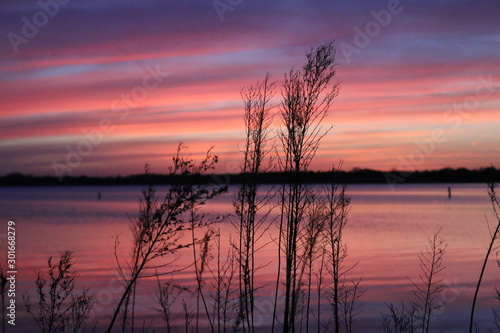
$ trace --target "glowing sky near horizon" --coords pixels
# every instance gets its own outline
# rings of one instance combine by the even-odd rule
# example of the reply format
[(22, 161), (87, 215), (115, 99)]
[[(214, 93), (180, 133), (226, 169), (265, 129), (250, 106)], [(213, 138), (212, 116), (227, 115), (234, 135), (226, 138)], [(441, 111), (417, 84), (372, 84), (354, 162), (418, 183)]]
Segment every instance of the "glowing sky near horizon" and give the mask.
[[(69, 175), (124, 175), (141, 173), (145, 163), (150, 163), (153, 172), (165, 172), (171, 155), (180, 141), (189, 147), (189, 152), (197, 157), (212, 146), (220, 159), (217, 172), (235, 172), (241, 157), (240, 149), (244, 134), (240, 90), (262, 79), (267, 71), (280, 83), (288, 70), (301, 67), (305, 60), (304, 51), (333, 39), (337, 49), (337, 73), (342, 87), (323, 125), (334, 127), (324, 139), (312, 168), (325, 170), (342, 158), (345, 170), (356, 167), (384, 170), (500, 166), (500, 3), (494, 0), (464, 1), (454, 0), (426, 1), (276, 1), (108, 1), (74, 0), (54, 6), (55, 0), (21, 0), (0, 5), (0, 175), (16, 172), (54, 176), (54, 165), (64, 166)], [(214, 3), (233, 4), (223, 13), (218, 13)], [(125, 96), (136, 93), (136, 100)], [(273, 126), (280, 127), (277, 117)]]

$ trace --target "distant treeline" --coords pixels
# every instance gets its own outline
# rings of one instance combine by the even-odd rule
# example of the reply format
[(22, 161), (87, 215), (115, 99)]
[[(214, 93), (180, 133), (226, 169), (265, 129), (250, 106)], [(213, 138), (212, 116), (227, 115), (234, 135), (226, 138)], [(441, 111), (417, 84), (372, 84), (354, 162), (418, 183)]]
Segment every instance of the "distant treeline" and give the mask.
[[(336, 171), (334, 176), (331, 172), (308, 172), (301, 175), (305, 183), (326, 183), (334, 180), (339, 183), (353, 184), (410, 183), (475, 183), (500, 182), (500, 170), (491, 167), (472, 170), (461, 168), (455, 169), (447, 168), (439, 170), (410, 172), (404, 171), (394, 171), (386, 172), (367, 169), (354, 169), (350, 171)], [(108, 185), (166, 185), (179, 182), (179, 177), (175, 176), (156, 174), (143, 174), (127, 176), (105, 177), (90, 177), (86, 176), (64, 177), (61, 181), (58, 177), (25, 175), (18, 173), (13, 173), (0, 177), (0, 186), (75, 186)], [(188, 181), (197, 183), (240, 184), (244, 182), (244, 176), (239, 174), (214, 174), (199, 176), (195, 179), (191, 178)], [(255, 175), (257, 182), (264, 184), (277, 184), (287, 182), (291, 175), (279, 172), (270, 172)]]

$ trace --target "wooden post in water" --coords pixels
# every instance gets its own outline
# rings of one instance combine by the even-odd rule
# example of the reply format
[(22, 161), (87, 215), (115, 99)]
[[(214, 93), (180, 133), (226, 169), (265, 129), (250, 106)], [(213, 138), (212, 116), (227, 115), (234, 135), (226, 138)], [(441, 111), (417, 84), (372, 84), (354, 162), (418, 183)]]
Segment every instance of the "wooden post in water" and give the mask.
[(451, 199), (451, 188), (452, 187), (448, 186), (448, 199)]

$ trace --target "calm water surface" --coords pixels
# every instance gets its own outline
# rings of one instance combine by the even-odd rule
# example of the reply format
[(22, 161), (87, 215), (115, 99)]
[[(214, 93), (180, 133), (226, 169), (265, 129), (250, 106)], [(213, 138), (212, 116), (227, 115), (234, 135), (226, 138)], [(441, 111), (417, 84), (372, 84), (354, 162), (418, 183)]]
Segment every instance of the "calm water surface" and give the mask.
[[(488, 220), (494, 226), (485, 185), (480, 184), (452, 185), (453, 198), (447, 199), (447, 185), (407, 185), (397, 186), (393, 192), (387, 185), (350, 185), (347, 192), (352, 198), (352, 207), (346, 229), (345, 240), (349, 248), (349, 263), (360, 263), (349, 273), (352, 279), (362, 279), (362, 287), (366, 290), (360, 302), (361, 312), (356, 321), (357, 332), (375, 332), (381, 321), (380, 313), (387, 312), (386, 303), (395, 303), (412, 298), (410, 277), (417, 280), (419, 272), (418, 254), (427, 245), (427, 238), (442, 228), (441, 235), (448, 244), (444, 260), (446, 267), (441, 276), (446, 286), (442, 298), (447, 303), (432, 323), (434, 331), (466, 332), (472, 296), (489, 240)], [(21, 297), (25, 293), (33, 293), (35, 270), (46, 270), (48, 255), (58, 256), (59, 251), (72, 250), (77, 260), (76, 268), (80, 275), (77, 284), (89, 287), (98, 296), (92, 317), (104, 326), (120, 295), (120, 287), (114, 278), (117, 266), (113, 256), (116, 237), (120, 239), (120, 257), (126, 259), (129, 242), (129, 222), (137, 213), (142, 187), (20, 187), (16, 188), (0, 188), (0, 220), (5, 230), (0, 232), (1, 257), (6, 258), (6, 223), (10, 220), (16, 221), (18, 279), (16, 332), (29, 332), (34, 323), (25, 312)], [(499, 306), (494, 297), (495, 284), (500, 286), (500, 270), (492, 259), (487, 268), (476, 317), (483, 328), (492, 327), (491, 307)], [(158, 318), (155, 309), (155, 280), (141, 280), (137, 315), (145, 319)], [(258, 257), (267, 267), (261, 271), (260, 283), (264, 284), (273, 280), (276, 262), (274, 245), (268, 245)], [(231, 212), (232, 192), (207, 205), (210, 212)], [(193, 272), (189, 269), (165, 278), (189, 285), (193, 283)], [(235, 231), (228, 221), (220, 224), (222, 243), (227, 247), (229, 236)], [(171, 268), (180, 267), (193, 258), (191, 252), (185, 252)], [(263, 305), (269, 300), (271, 293), (264, 287), (258, 300)], [(264, 320), (269, 324), (269, 313), (262, 313)], [(153, 322), (160, 327), (162, 322), (159, 318)], [(102, 192), (102, 200), (97, 200), (97, 192)], [(159, 188), (160, 193), (166, 189)]]

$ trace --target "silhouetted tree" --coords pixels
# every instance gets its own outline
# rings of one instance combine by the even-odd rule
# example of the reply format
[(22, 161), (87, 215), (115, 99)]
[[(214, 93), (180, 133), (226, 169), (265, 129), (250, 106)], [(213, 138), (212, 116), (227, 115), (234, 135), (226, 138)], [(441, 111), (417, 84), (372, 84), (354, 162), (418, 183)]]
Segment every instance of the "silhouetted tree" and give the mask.
[(143, 199), (140, 203), (139, 217), (131, 225), (133, 239), (131, 259), (127, 264), (127, 270), (124, 269), (117, 258), (122, 281), (124, 288), (124, 292), (115, 309), (107, 330), (110, 333), (121, 311), (128, 306), (128, 302), (133, 292), (139, 278), (145, 276), (147, 270), (153, 267), (156, 269), (168, 265), (164, 263), (154, 266), (149, 266), (153, 260), (172, 254), (183, 248), (193, 245), (191, 241), (183, 242), (182, 237), (185, 231), (191, 230), (193, 226), (189, 213), (193, 210), (226, 191), (227, 188), (201, 184), (192, 184), (196, 177), (213, 169), (218, 160), (217, 156), (211, 154), (209, 149), (205, 158), (198, 164), (191, 159), (181, 156), (182, 145), (178, 145), (177, 154), (173, 157), (173, 164), (170, 168), (170, 176), (176, 176), (178, 182), (170, 186), (163, 200), (159, 201), (152, 186), (143, 191)]
[(279, 246), (284, 255), (285, 261), (285, 303), (283, 323), (283, 331), (288, 332), (295, 332), (295, 322), (297, 318), (297, 309), (302, 281), (299, 280), (299, 270), (302, 258), (300, 254), (304, 249), (300, 247), (299, 236), (304, 228), (304, 214), (313, 191), (312, 185), (304, 183), (301, 177), (302, 172), (307, 172), (322, 139), (328, 131), (323, 129), (321, 125), (329, 110), (332, 102), (338, 93), (338, 83), (333, 80), (335, 76), (335, 50), (332, 42), (320, 46), (306, 53), (307, 61), (302, 70), (291, 70), (285, 77), (282, 93), (283, 101), (281, 105), (280, 115), (283, 125), (279, 132), (279, 136), (282, 146), (284, 156), (280, 156), (280, 166), (282, 171), (288, 174), (289, 178), (287, 183), (283, 185), (281, 193), (281, 210)]

